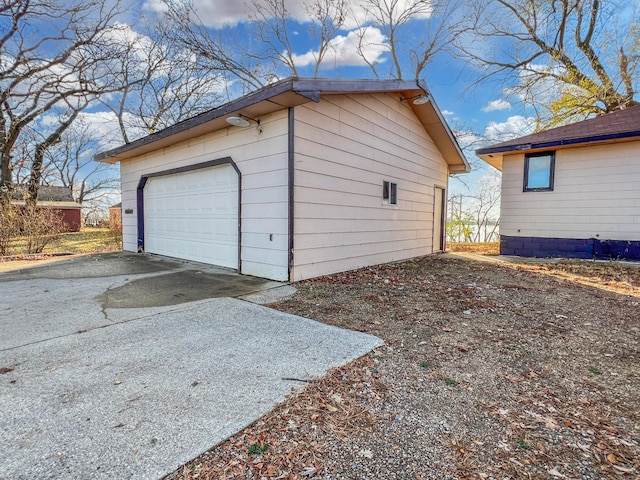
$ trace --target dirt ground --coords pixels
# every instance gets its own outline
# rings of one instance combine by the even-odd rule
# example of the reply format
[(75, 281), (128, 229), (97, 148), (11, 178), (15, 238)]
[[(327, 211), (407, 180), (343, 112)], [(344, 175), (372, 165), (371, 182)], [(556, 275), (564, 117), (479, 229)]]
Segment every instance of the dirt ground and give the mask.
[(467, 254), (434, 256), (333, 275), (296, 284), (297, 294), (270, 307), (338, 326), (371, 333), (385, 339), (386, 345), (294, 393), (270, 414), (171, 475), (171, 479), (275, 478), (282, 479), (597, 479), (640, 478), (640, 267), (605, 262), (505, 263)]

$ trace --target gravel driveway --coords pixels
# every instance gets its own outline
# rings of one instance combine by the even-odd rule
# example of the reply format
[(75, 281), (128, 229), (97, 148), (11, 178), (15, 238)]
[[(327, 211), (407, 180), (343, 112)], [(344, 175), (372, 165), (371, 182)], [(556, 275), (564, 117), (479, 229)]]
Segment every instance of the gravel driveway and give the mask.
[(174, 473), (170, 478), (393, 479), (601, 479), (640, 478), (640, 268), (609, 263), (567, 262), (543, 264), (482, 261), (442, 255), (334, 275), (296, 284), (296, 295), (271, 307), (378, 336), (387, 344), (316, 382), (255, 424)]

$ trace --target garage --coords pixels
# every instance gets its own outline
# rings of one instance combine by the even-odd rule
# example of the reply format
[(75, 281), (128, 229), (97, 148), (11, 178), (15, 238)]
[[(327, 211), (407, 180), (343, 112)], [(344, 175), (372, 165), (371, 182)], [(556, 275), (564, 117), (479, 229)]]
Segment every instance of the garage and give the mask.
[[(149, 252), (237, 268), (240, 273), (278, 281), (297, 281), (367, 266), (417, 257), (441, 250), (441, 224), (434, 225), (434, 205), (434, 190), (446, 193), (449, 174), (468, 172), (471, 168), (426, 86), (421, 81), (286, 78), (182, 122), (96, 156), (96, 160), (121, 164), (123, 250)], [(393, 186), (393, 203), (387, 198), (385, 186)]]
[(238, 269), (239, 235), (239, 203), (238, 174), (231, 163), (213, 167), (193, 169), (185, 172), (149, 176), (144, 186), (144, 247), (146, 252)]

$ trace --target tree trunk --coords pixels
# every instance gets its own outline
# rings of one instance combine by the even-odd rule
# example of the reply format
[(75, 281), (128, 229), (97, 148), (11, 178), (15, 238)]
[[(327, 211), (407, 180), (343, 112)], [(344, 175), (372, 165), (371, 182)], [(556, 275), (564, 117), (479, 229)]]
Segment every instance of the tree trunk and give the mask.
[(3, 209), (11, 202), (11, 194), (13, 190), (12, 171), (12, 161), (10, 153), (3, 151), (0, 160), (0, 208)]

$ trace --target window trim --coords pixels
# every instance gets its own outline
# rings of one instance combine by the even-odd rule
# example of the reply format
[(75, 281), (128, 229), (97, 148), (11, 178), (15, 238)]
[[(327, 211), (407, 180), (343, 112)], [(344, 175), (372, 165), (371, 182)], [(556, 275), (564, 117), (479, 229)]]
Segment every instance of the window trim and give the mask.
[(384, 205), (397, 205), (398, 195), (398, 187), (397, 183), (385, 180), (383, 182), (382, 200)]
[[(555, 164), (555, 151), (546, 151), (544, 152), (538, 152), (525, 154), (524, 167), (523, 192), (546, 192), (554, 190)], [(542, 157), (546, 157), (546, 156), (550, 157), (549, 174), (549, 187), (528, 187), (529, 173), (529, 161), (531, 158)]]

